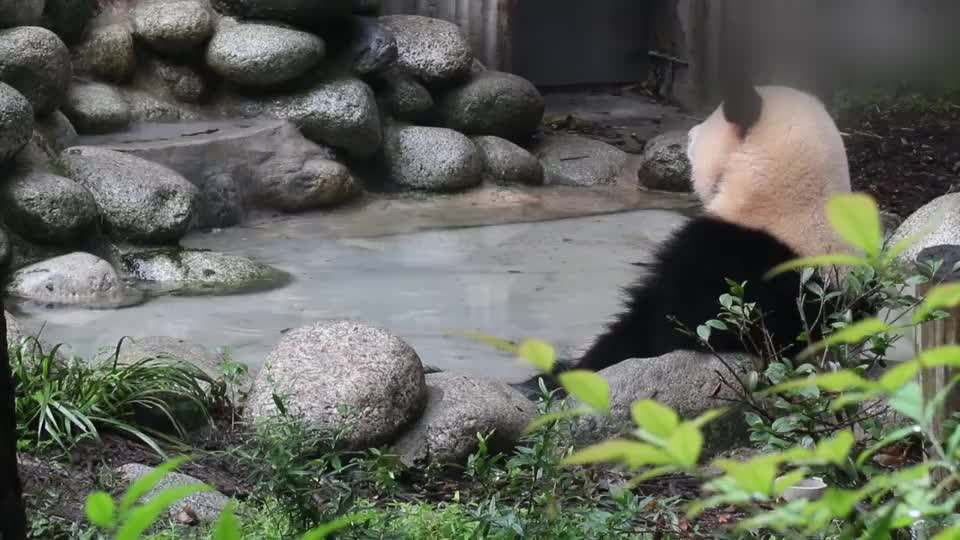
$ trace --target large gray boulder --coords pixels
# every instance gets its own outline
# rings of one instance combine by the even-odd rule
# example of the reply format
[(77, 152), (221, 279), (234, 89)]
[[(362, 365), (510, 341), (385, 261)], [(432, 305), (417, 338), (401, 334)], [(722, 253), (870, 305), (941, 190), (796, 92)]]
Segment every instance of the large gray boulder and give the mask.
[(292, 121), (311, 140), (342, 150), (356, 158), (371, 157), (380, 149), (383, 137), (379, 111), (373, 91), (366, 83), (354, 78), (338, 78), (320, 84), (306, 91), (277, 97), (267, 102), (266, 111), (272, 116)]
[(468, 75), (474, 58), (467, 38), (456, 24), (445, 20), (415, 15), (391, 15), (378, 18), (380, 23), (394, 34), (397, 44), (398, 54), (397, 63), (410, 73), (428, 83), (435, 83), (462, 78)]
[(35, 126), (35, 130), (45, 139), (45, 144), (53, 150), (57, 152), (76, 143), (78, 135), (74, 127), (67, 117), (61, 111), (56, 111), (37, 120)]
[(173, 292), (179, 295), (202, 294), (226, 294), (268, 289), (288, 281), (288, 275), (268, 265), (241, 256), (219, 253), (211, 251), (174, 248), (150, 248), (146, 249), (131, 249), (119, 255), (121, 269), (125, 275), (148, 284), (155, 292)]
[(414, 189), (439, 192), (460, 190), (478, 185), (482, 182), (483, 162), (479, 151), (471, 140), (459, 132), (445, 128), (413, 126), (396, 126), (388, 129), (385, 142), (384, 157), (390, 178), (399, 185)]
[(543, 165), (545, 173), (545, 183), (551, 185), (590, 186), (602, 185), (614, 183), (629, 161), (629, 155), (616, 147), (596, 140), (578, 135), (566, 134), (558, 134), (544, 137), (531, 148), (532, 154), (540, 160)]
[[(622, 435), (635, 428), (630, 406), (637, 400), (651, 399), (674, 409), (682, 419), (692, 419), (711, 409), (731, 407), (729, 400), (737, 397), (726, 387), (721, 385), (718, 372), (730, 377), (726, 368), (714, 355), (684, 351), (679, 351), (655, 358), (630, 359), (597, 372), (609, 382), (611, 410), (610, 416), (586, 416), (577, 421), (575, 436), (579, 443), (585, 445), (599, 442)], [(727, 414), (704, 427), (705, 453), (710, 454), (728, 449), (748, 441), (747, 429), (742, 410), (733, 407)], [(746, 355), (725, 355), (724, 360), (736, 370), (742, 378), (758, 361)]]
[(467, 459), (478, 447), (478, 436), (490, 437), (487, 441), (491, 452), (508, 452), (523, 437), (525, 429), (536, 413), (536, 407), (531, 401), (505, 383), (457, 374), (440, 372), (426, 375), (428, 398), (426, 409), (414, 425), (394, 444), (393, 449), (407, 466), (420, 467), (430, 465), (453, 466), (465, 464)]
[(513, 184), (542, 185), (544, 181), (544, 172), (540, 161), (526, 150), (508, 140), (493, 136), (482, 136), (471, 139), (479, 149), (483, 158), (486, 174), (497, 184)]
[(115, 143), (103, 142), (106, 147), (159, 163), (181, 174), (201, 190), (198, 227), (222, 227), (237, 224), (249, 209), (258, 208), (287, 211), (295, 211), (327, 207), (348, 201), (359, 194), (359, 185), (346, 167), (336, 162), (337, 156), (333, 150), (306, 139), (292, 123), (274, 119), (260, 119), (249, 123), (204, 121), (196, 123), (158, 124), (144, 126), (134, 135), (117, 135), (123, 139)]
[(189, 53), (199, 49), (207, 40), (214, 31), (214, 21), (211, 11), (199, 0), (154, 0), (139, 3), (133, 12), (134, 31), (136, 36), (152, 48), (163, 53), (182, 54)]
[(0, 189), (0, 198), (3, 202), (5, 222), (26, 239), (44, 243), (67, 243), (76, 239), (92, 227), (99, 214), (96, 204), (90, 192), (73, 181), (58, 175), (41, 172), (31, 171), (15, 174), (6, 180)]
[(34, 115), (30, 102), (14, 88), (0, 81), (0, 163), (7, 161), (20, 151), (30, 140), (34, 125)]
[(541, 122), (545, 107), (543, 98), (534, 85), (525, 79), (513, 74), (496, 71), (485, 71), (472, 77), (469, 81), (447, 92), (439, 102), (439, 114), (443, 125), (470, 135), (492, 135), (514, 140), (525, 140), (535, 133)]
[(129, 104), (116, 89), (106, 84), (90, 82), (88, 83), (76, 83), (70, 87), (65, 105), (62, 110), (80, 134), (100, 134), (123, 130), (131, 123), (131, 112)]
[(391, 69), (383, 75), (381, 83), (382, 87), (378, 95), (384, 111), (401, 121), (414, 123), (425, 119), (434, 106), (434, 100), (428, 89), (415, 79), (407, 74), (401, 69)]
[(66, 149), (61, 154), (61, 160), (69, 176), (93, 193), (104, 221), (113, 236), (131, 241), (158, 244), (176, 241), (188, 231), (196, 212), (199, 193), (194, 185), (177, 173), (161, 165), (136, 157), (107, 149), (89, 146), (79, 146)]
[(0, 0), (0, 28), (22, 26), (31, 26), (39, 23), (45, 6), (44, 0)]
[[(350, 429), (343, 440), (347, 448), (364, 449), (390, 442), (407, 426), (420, 416), (426, 403), (426, 386), (421, 363), (415, 351), (404, 341), (379, 327), (353, 321), (342, 320), (311, 324), (288, 332), (267, 358), (256, 378), (247, 405), (247, 414), (253, 419), (274, 416), (278, 412), (274, 396), (279, 398), (289, 414), (299, 415), (312, 428), (328, 429), (346, 426)], [(340, 412), (346, 406), (346, 417)]]
[(114, 308), (131, 305), (142, 300), (142, 294), (126, 286), (114, 268), (106, 261), (88, 253), (76, 252), (29, 265), (15, 272), (8, 287), (8, 295), (44, 304), (84, 307), (97, 309)]
[(120, 88), (122, 97), (129, 107), (131, 122), (145, 123), (156, 122), (170, 123), (197, 120), (206, 116), (194, 108), (177, 101), (173, 96), (162, 96), (157, 93), (129, 87)]
[(207, 46), (206, 61), (212, 70), (228, 81), (241, 86), (267, 88), (289, 82), (303, 75), (318, 65), (325, 55), (325, 43), (320, 37), (298, 30), (272, 25), (252, 23), (245, 23), (221, 28)]
[(647, 141), (642, 158), (642, 163), (638, 171), (639, 182), (643, 185), (652, 189), (676, 192), (691, 192), (691, 167), (686, 153), (687, 145), (687, 132), (682, 130), (662, 134)]
[(87, 72), (97, 78), (108, 82), (119, 83), (125, 83), (133, 76), (136, 65), (135, 45), (133, 35), (125, 24), (110, 24), (93, 29), (85, 41), (76, 50), (75, 66), (80, 71)]
[(147, 62), (145, 66), (151, 80), (156, 82), (159, 87), (165, 88), (169, 95), (180, 102), (189, 103), (199, 103), (207, 93), (207, 85), (201, 73), (189, 64), (176, 63), (157, 58)]
[[(175, 519), (183, 512), (189, 509), (199, 522), (211, 523), (217, 520), (231, 499), (219, 491), (211, 490), (192, 494), (171, 504), (166, 511), (166, 518)], [(144, 504), (152, 500), (163, 491), (174, 487), (183, 486), (203, 485), (203, 482), (191, 476), (176, 472), (171, 472), (165, 476), (137, 502)], [(125, 484), (130, 485), (143, 478), (155, 472), (155, 468), (140, 464), (128, 464), (118, 467), (117, 471)]]
[(72, 77), (72, 68), (69, 50), (56, 34), (44, 28), (38, 27), (19, 27), (0, 31), (0, 80), (17, 89), (30, 101), (36, 114), (40, 116), (47, 114), (58, 108), (63, 102)]
[(213, 4), (216, 9), (229, 15), (242, 19), (276, 20), (307, 28), (311, 28), (319, 24), (335, 21), (348, 15), (353, 7), (355, 0), (213, 0)]
[(288, 212), (294, 212), (335, 206), (350, 200), (360, 193), (360, 187), (348, 168), (342, 164), (331, 160), (316, 159), (305, 161), (296, 169), (275, 167), (261, 169), (260, 187), (264, 205)]
[(951, 193), (936, 198), (920, 208), (908, 217), (903, 222), (890, 237), (886, 243), (891, 246), (904, 239), (917, 236), (909, 247), (899, 255), (899, 259), (908, 262), (915, 261), (917, 256), (923, 249), (938, 245), (960, 245), (960, 193)]

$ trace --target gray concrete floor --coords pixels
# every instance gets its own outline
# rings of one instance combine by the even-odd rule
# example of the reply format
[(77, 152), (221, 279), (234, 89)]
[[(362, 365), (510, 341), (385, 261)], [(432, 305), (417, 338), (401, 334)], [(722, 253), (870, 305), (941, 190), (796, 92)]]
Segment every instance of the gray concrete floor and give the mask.
[(172, 335), (214, 348), (226, 346), (236, 358), (256, 369), (286, 329), (324, 319), (347, 318), (368, 320), (384, 325), (413, 345), (425, 363), (449, 370), (519, 381), (531, 372), (514, 359), (489, 348), (448, 334), (460, 330), (480, 331), (512, 340), (528, 336), (551, 340), (558, 348), (581, 347), (619, 307), (619, 288), (634, 279), (639, 268), (630, 264), (647, 258), (650, 249), (686, 218), (667, 210), (644, 210), (589, 217), (416, 232), (381, 236), (355, 236), (332, 231), (313, 215), (188, 237), (184, 244), (253, 257), (294, 274), (294, 282), (279, 290), (240, 296), (185, 298), (160, 297), (140, 306), (114, 311), (30, 309), (27, 313), (32, 326), (44, 323), (45, 340), (70, 344), (70, 352), (90, 357), (99, 347), (115, 345), (122, 336)]

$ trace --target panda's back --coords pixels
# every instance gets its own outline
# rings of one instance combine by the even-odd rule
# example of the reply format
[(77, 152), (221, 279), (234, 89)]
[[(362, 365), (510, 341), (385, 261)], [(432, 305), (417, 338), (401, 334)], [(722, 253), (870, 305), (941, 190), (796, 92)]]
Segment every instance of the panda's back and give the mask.
[[(626, 308), (580, 360), (579, 367), (598, 370), (627, 359), (656, 357), (677, 350), (705, 350), (705, 346), (695, 337), (696, 327), (718, 316), (721, 310), (720, 297), (731, 290), (727, 280), (745, 284), (745, 302), (755, 302), (763, 314), (763, 324), (779, 350), (795, 343), (805, 327), (797, 303), (800, 291), (800, 274), (792, 271), (769, 279), (764, 277), (772, 268), (799, 256), (791, 248), (766, 232), (748, 228), (703, 214), (687, 222), (658, 249), (647, 274), (627, 290)], [(713, 331), (710, 345), (719, 352), (752, 352), (733, 331)], [(677, 330), (678, 322), (695, 335), (690, 335)], [(752, 338), (758, 343), (762, 336), (757, 332)]]

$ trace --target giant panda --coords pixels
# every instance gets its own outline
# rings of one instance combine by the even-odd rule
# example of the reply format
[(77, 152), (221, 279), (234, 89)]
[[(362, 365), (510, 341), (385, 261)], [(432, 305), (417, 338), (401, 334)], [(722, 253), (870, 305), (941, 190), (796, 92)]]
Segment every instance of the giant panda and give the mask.
[[(691, 332), (720, 313), (719, 297), (730, 290), (727, 279), (746, 284), (745, 297), (748, 302), (756, 302), (776, 350), (791, 355), (804, 345), (796, 340), (806, 329), (800, 309), (810, 324), (816, 320), (820, 305), (798, 306), (802, 279), (799, 270), (765, 280), (765, 274), (775, 266), (798, 257), (849, 251), (832, 229), (826, 217), (826, 205), (831, 194), (850, 192), (850, 175), (845, 147), (839, 130), (821, 100), (806, 92), (785, 86), (757, 86), (747, 83), (727, 87), (723, 101), (707, 119), (689, 130), (687, 153), (690, 163), (693, 190), (704, 206), (702, 213), (683, 224), (659, 247), (644, 277), (626, 289), (625, 307), (578, 361), (561, 369), (582, 369), (598, 371), (628, 359), (657, 357), (676, 350), (706, 351), (697, 337), (678, 330), (678, 322)], [(709, 345), (718, 353), (753, 352), (733, 332), (713, 332)], [(518, 385), (530, 393), (539, 376)], [(827, 272), (818, 277), (827, 285), (830, 280)], [(752, 343), (763, 342), (756, 334)]]

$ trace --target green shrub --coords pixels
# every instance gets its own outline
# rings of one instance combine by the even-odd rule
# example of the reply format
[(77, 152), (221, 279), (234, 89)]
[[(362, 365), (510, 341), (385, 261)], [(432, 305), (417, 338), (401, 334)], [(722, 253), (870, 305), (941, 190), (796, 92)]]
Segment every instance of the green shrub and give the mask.
[[(939, 366), (960, 366), (960, 346), (949, 345), (922, 352), (918, 357), (887, 371), (876, 380), (865, 378), (862, 369), (812, 363), (771, 387), (757, 392), (762, 398), (776, 395), (782, 398), (815, 396), (826, 400), (827, 414), (881, 399), (912, 422), (869, 447), (858, 451), (852, 425), (834, 429), (829, 437), (795, 444), (742, 461), (718, 459), (711, 464), (721, 473), (710, 476), (701, 468), (702, 427), (724, 412), (720, 410), (710, 411), (695, 419), (684, 420), (668, 407), (650, 400), (641, 400), (631, 406), (636, 427), (629, 437), (612, 439), (584, 448), (564, 461), (569, 465), (615, 463), (636, 474), (635, 481), (681, 472), (701, 479), (705, 497), (688, 506), (688, 514), (693, 518), (707, 508), (733, 505), (748, 515), (734, 527), (737, 534), (758, 534), (765, 531), (788, 537), (889, 538), (895, 531), (915, 527), (918, 522), (931, 529), (953, 526), (960, 496), (946, 490), (960, 480), (960, 430), (954, 430), (944, 442), (937, 439), (931, 425), (934, 408), (946, 397), (946, 391), (925, 404), (915, 377), (921, 369)], [(907, 244), (882, 249), (878, 212), (872, 200), (862, 195), (845, 195), (832, 199), (829, 216), (841, 236), (864, 253), (862, 257), (828, 257), (800, 260), (776, 271), (842, 262), (883, 271)], [(879, 450), (916, 434), (923, 434), (933, 459), (890, 472), (853, 475), (857, 481), (849, 487), (830, 486), (821, 499), (784, 502), (781, 498), (787, 489), (816, 472), (863, 471), (867, 460)], [(897, 325), (872, 317), (842, 325), (820, 342), (811, 344), (800, 357), (807, 358), (825, 351), (863, 350), (885, 333), (947, 315), (939, 310), (960, 304), (960, 284), (935, 286), (922, 300), (909, 323)], [(594, 414), (608, 414), (607, 396), (609, 392), (607, 382), (591, 373), (567, 373), (559, 382), (573, 395), (582, 399)], [(517, 347), (517, 352), (534, 364), (550, 368), (552, 351), (544, 344), (529, 342)], [(942, 530), (937, 539), (960, 537), (960, 526)], [(948, 478), (934, 485), (930, 471), (939, 467)]]
[(215, 383), (203, 371), (188, 362), (164, 361), (148, 358), (129, 364), (119, 364), (116, 355), (109, 359), (89, 362), (79, 358), (64, 360), (58, 354), (58, 346), (45, 354), (36, 339), (26, 338), (17, 346), (11, 348), (11, 365), (16, 391), (16, 410), (21, 448), (41, 448), (53, 442), (65, 450), (84, 439), (98, 438), (101, 430), (119, 431), (136, 437), (163, 454), (155, 439), (168, 437), (159, 427), (172, 426), (178, 435), (186, 435), (180, 420), (187, 407), (191, 416), (207, 420), (207, 393), (201, 385)]

